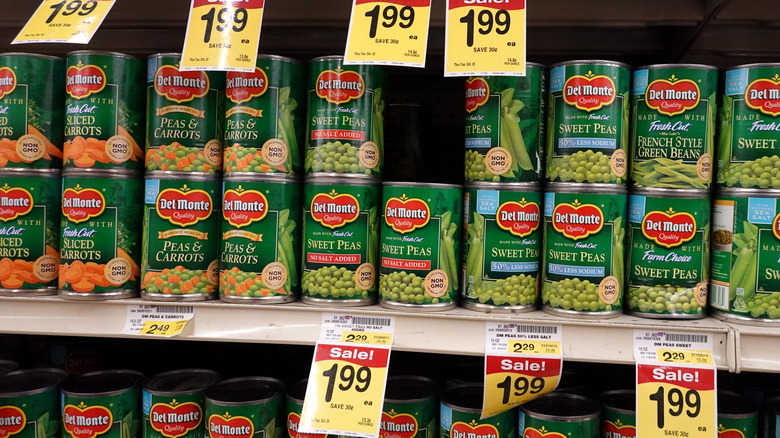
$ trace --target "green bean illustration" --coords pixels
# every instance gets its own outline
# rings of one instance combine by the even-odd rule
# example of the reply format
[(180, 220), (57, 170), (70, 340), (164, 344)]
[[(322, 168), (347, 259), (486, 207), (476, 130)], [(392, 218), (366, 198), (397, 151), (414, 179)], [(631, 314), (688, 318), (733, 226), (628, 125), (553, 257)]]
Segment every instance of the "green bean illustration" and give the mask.
[(279, 214), (279, 234), (277, 246), (278, 256), (278, 260), (285, 265), (288, 271), (287, 279), (285, 285), (285, 289), (290, 291), (299, 284), (298, 280), (296, 260), (293, 244), (294, 239), (292, 234), (296, 227), (296, 223), (289, 218), (289, 209), (284, 209)]
[(282, 87), (279, 92), (278, 115), (277, 126), (278, 124), (278, 132), (277, 137), (286, 143), (288, 150), (288, 156), (287, 163), (288, 169), (293, 169), (300, 161), (298, 140), (296, 134), (294, 126), (294, 118), (293, 111), (297, 108), (298, 104), (294, 98), (290, 97), (290, 87)]
[(444, 270), (448, 277), (449, 282), (448, 291), (454, 290), (458, 290), (458, 277), (457, 260), (455, 256), (453, 236), (457, 230), (457, 225), (451, 221), (451, 212), (448, 211), (441, 214), (441, 249), (439, 255), (440, 269)]
[(624, 277), (624, 246), (625, 228), (622, 223), (622, 217), (619, 216), (612, 221), (613, 226), (612, 228), (613, 238), (612, 271), (612, 275), (616, 277), (621, 285)]
[(687, 164), (680, 160), (676, 160), (660, 157), (643, 161), (635, 165), (633, 172), (634, 179), (637, 185), (652, 187), (685, 188), (707, 188), (707, 186), (698, 176), (696, 164)]
[(731, 151), (732, 116), (733, 106), (733, 98), (725, 94), (720, 108), (718, 148), (718, 162), (719, 180), (726, 179), (722, 176), (728, 168), (730, 163)]
[(483, 243), (485, 218), (480, 214), (474, 211), (474, 222), (468, 225), (468, 244), (469, 248), (466, 259), (466, 267), (467, 271), (466, 276), (469, 283), (469, 291), (473, 288), (479, 287), (483, 280), (483, 267), (484, 247)]
[[(501, 147), (507, 149), (513, 157), (513, 163), (516, 162), (519, 167), (524, 170), (533, 170), (533, 165), (527, 150), (523, 136), (519, 126), (520, 119), (517, 113), (523, 109), (525, 105), (522, 101), (513, 98), (515, 89), (513, 88), (507, 88), (501, 92), (501, 109), (502, 117), (501, 124), (502, 128)], [(503, 131), (506, 126), (508, 138)]]
[(385, 102), (382, 98), (382, 88), (376, 88), (374, 91), (374, 96), (372, 130), (372, 140), (377, 146), (379, 153), (379, 157), (384, 157), (384, 129), (383, 114), (385, 106)]

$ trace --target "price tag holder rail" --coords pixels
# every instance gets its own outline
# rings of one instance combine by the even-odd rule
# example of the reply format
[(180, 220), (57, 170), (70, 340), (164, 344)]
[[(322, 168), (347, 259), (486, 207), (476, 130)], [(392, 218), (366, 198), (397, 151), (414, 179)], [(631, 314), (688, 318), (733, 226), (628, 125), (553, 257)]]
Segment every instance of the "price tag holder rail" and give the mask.
[(194, 306), (164, 305), (143, 305), (128, 305), (125, 325), (121, 333), (124, 334), (160, 337), (172, 337), (180, 334), (184, 329), (188, 322), (194, 318)]

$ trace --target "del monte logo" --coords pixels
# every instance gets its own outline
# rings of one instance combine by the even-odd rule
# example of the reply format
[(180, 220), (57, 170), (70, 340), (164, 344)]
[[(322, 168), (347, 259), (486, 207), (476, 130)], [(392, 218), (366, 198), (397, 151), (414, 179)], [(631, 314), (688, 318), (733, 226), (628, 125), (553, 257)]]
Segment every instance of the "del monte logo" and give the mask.
[(690, 213), (684, 212), (676, 212), (671, 208), (664, 212), (658, 211), (653, 211), (646, 214), (642, 221), (642, 232), (645, 237), (659, 245), (669, 248), (675, 247), (693, 239), (696, 233), (696, 220)]
[(482, 78), (469, 78), (466, 82), (466, 103), (465, 105), (467, 112), (471, 113), (488, 101), (490, 94), (489, 84)]
[(745, 91), (745, 102), (749, 107), (760, 111), (771, 116), (776, 116), (780, 115), (780, 75), (776, 74), (770, 78), (762, 78), (755, 80), (748, 85)]
[(107, 432), (112, 428), (113, 418), (111, 411), (106, 407), (97, 405), (93, 406), (88, 406), (82, 401), (77, 405), (68, 404), (63, 409), (63, 427), (68, 434), (74, 438), (94, 438)]
[(527, 427), (523, 432), (522, 438), (569, 438), (564, 435), (560, 433), (556, 432), (549, 432), (543, 425), (540, 429), (536, 429), (531, 427)]
[(576, 198), (574, 203), (563, 203), (555, 206), (552, 215), (552, 222), (554, 229), (570, 239), (576, 240), (585, 238), (600, 231), (603, 226), (604, 219), (602, 210), (598, 206), (591, 204), (581, 204)]
[(16, 86), (17, 80), (15, 73), (11, 68), (7, 67), (2, 67), (0, 70), (0, 98), (2, 98), (13, 92)]
[(724, 426), (721, 424), (719, 424), (717, 438), (746, 438), (743, 432), (737, 429), (725, 429)]
[(254, 425), (249, 418), (242, 416), (231, 416), (228, 412), (223, 415), (210, 415), (208, 422), (208, 430), (210, 438), (251, 438), (254, 434)]
[(178, 65), (162, 65), (156, 72), (154, 78), (154, 88), (156, 93), (170, 100), (181, 103), (205, 96), (208, 92), (210, 86), (209, 79), (206, 73), (202, 71), (180, 71)]
[(352, 71), (344, 71), (340, 66), (335, 70), (327, 70), (320, 73), (316, 81), (315, 87), (317, 96), (329, 102), (337, 104), (342, 104), (354, 99), (357, 99), (363, 96), (365, 86), (363, 78), (359, 73)]
[(2, 406), (0, 409), (0, 438), (8, 438), (20, 432), (25, 428), (27, 420), (24, 412), (16, 406)]
[(253, 98), (261, 96), (265, 93), (268, 88), (268, 79), (264, 70), (256, 67), (254, 72), (250, 73), (240, 72), (228, 72), (226, 83), (226, 96), (234, 103), (242, 103), (248, 101)]
[(382, 412), (380, 424), (380, 436), (383, 438), (413, 438), (418, 432), (418, 424), (416, 418), (409, 414), (404, 413), (399, 414), (392, 409), (388, 412)]
[(404, 193), (401, 198), (394, 197), (389, 199), (386, 204), (384, 209), (385, 223), (395, 231), (402, 234), (410, 232), (416, 229), (425, 227), (428, 223), (430, 219), (430, 209), (428, 205), (424, 200), (416, 198), (408, 198)]
[(700, 90), (697, 83), (689, 79), (681, 79), (672, 74), (669, 79), (661, 79), (655, 80), (649, 84), (645, 92), (645, 102), (648, 107), (668, 116), (674, 116), (696, 107), (700, 101)]
[(6, 222), (16, 219), (29, 213), (34, 208), (34, 200), (31, 194), (25, 189), (17, 187), (10, 187), (6, 182), (0, 189), (0, 220)]
[(609, 421), (604, 421), (603, 425), (602, 434), (602, 438), (636, 438), (636, 428), (631, 425), (627, 425), (623, 424), (621, 420), (617, 419), (615, 422)]
[(105, 209), (105, 196), (98, 190), (90, 188), (83, 188), (78, 184), (73, 188), (68, 188), (63, 191), (62, 208), (63, 215), (71, 221), (75, 223), (80, 223), (101, 215)]
[(450, 430), (450, 434), (451, 438), (499, 438), (498, 430), (492, 424), (480, 424), (473, 420), (470, 423), (458, 422), (453, 423)]
[(525, 237), (529, 235), (539, 227), (540, 219), (540, 210), (538, 204), (533, 202), (529, 202), (522, 198), (520, 202), (510, 201), (503, 204), (499, 207), (496, 213), (496, 222), (500, 228), (518, 237)]
[(100, 67), (93, 65), (85, 65), (80, 61), (74, 66), (70, 66), (67, 71), (66, 80), (66, 91), (72, 97), (78, 99), (84, 98), (92, 94), (101, 92), (104, 88), (106, 84), (106, 77), (105, 73)]
[(230, 189), (225, 192), (223, 203), (223, 217), (232, 225), (239, 228), (264, 219), (268, 212), (268, 200), (264, 194), (255, 190), (245, 190), (241, 185), (236, 189)]
[(563, 87), (563, 97), (565, 102), (581, 110), (590, 112), (612, 104), (616, 96), (616, 88), (613, 80), (609, 76), (593, 74), (591, 70), (585, 75), (576, 75), (568, 78)]
[(189, 432), (198, 428), (202, 421), (202, 411), (200, 407), (197, 403), (190, 402), (180, 403), (174, 399), (170, 404), (166, 403), (157, 403), (152, 406), (149, 412), (149, 421), (153, 429), (166, 437), (173, 438), (177, 438), (185, 435)]
[(359, 216), (360, 212), (360, 208), (358, 200), (353, 196), (349, 194), (339, 194), (334, 190), (328, 193), (319, 193), (313, 197), (310, 206), (310, 212), (312, 219), (324, 226), (333, 229), (341, 227), (356, 220)]
[(212, 198), (206, 191), (198, 189), (192, 189), (185, 184), (181, 189), (168, 188), (161, 191), (158, 195), (156, 201), (156, 210), (158, 215), (162, 218), (167, 220), (173, 224), (185, 227), (193, 225), (198, 222), (206, 219), (211, 215), (213, 206)]
[(780, 239), (780, 214), (776, 215), (772, 222), (772, 225), (773, 233), (777, 239)]

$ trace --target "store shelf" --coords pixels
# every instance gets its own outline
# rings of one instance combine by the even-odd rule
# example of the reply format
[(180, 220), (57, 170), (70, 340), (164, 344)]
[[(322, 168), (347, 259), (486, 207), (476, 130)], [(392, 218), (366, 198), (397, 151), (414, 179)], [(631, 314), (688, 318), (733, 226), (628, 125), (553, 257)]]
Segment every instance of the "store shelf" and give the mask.
[(771, 372), (780, 373), (780, 347), (780, 327), (753, 326), (728, 322), (735, 335), (734, 344), (736, 367), (739, 371)]

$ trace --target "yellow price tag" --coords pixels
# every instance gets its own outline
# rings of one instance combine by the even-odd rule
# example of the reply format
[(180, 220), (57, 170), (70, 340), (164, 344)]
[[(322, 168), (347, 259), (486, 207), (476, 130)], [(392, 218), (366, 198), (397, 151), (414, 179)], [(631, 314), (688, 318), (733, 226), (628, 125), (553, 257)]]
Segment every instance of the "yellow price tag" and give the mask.
[(113, 6), (115, 0), (44, 0), (11, 44), (48, 42), (53, 43), (64, 43), (87, 44), (91, 39)]
[(508, 339), (507, 351), (511, 353), (545, 355), (561, 355), (561, 346), (559, 341), (546, 341), (522, 339)]
[(345, 54), (345, 63), (397, 65), (401, 66), (424, 67), (425, 63), (431, 0), (354, 0)]
[(511, 356), (486, 356), (486, 362), (485, 388), (483, 399), (483, 405), (481, 418), (486, 418), (508, 410), (533, 399), (553, 391), (560, 381), (562, 358), (542, 358)]
[(344, 331), (339, 342), (382, 345), (392, 345), (393, 334), (385, 333), (363, 332), (353, 331)]
[(181, 70), (216, 70), (254, 72), (263, 13), (264, 0), (192, 0), (181, 63)]
[(448, 0), (445, 51), (445, 76), (498, 75), (524, 75), (526, 54), (526, 21), (525, 0), (504, 0), (500, 2), (478, 2), (474, 0)]
[(714, 365), (711, 355), (711, 352), (703, 350), (682, 350), (674, 349), (658, 348), (656, 353), (659, 362), (670, 363), (690, 364), (695, 365)]
[(715, 369), (637, 364), (637, 438), (651, 438), (671, 436), (695, 438), (710, 438), (716, 435), (717, 431), (715, 389)]
[(189, 320), (165, 321), (158, 321), (148, 320), (144, 322), (144, 326), (140, 329), (139, 334), (144, 335), (170, 337), (177, 335), (182, 332), (182, 331)]

